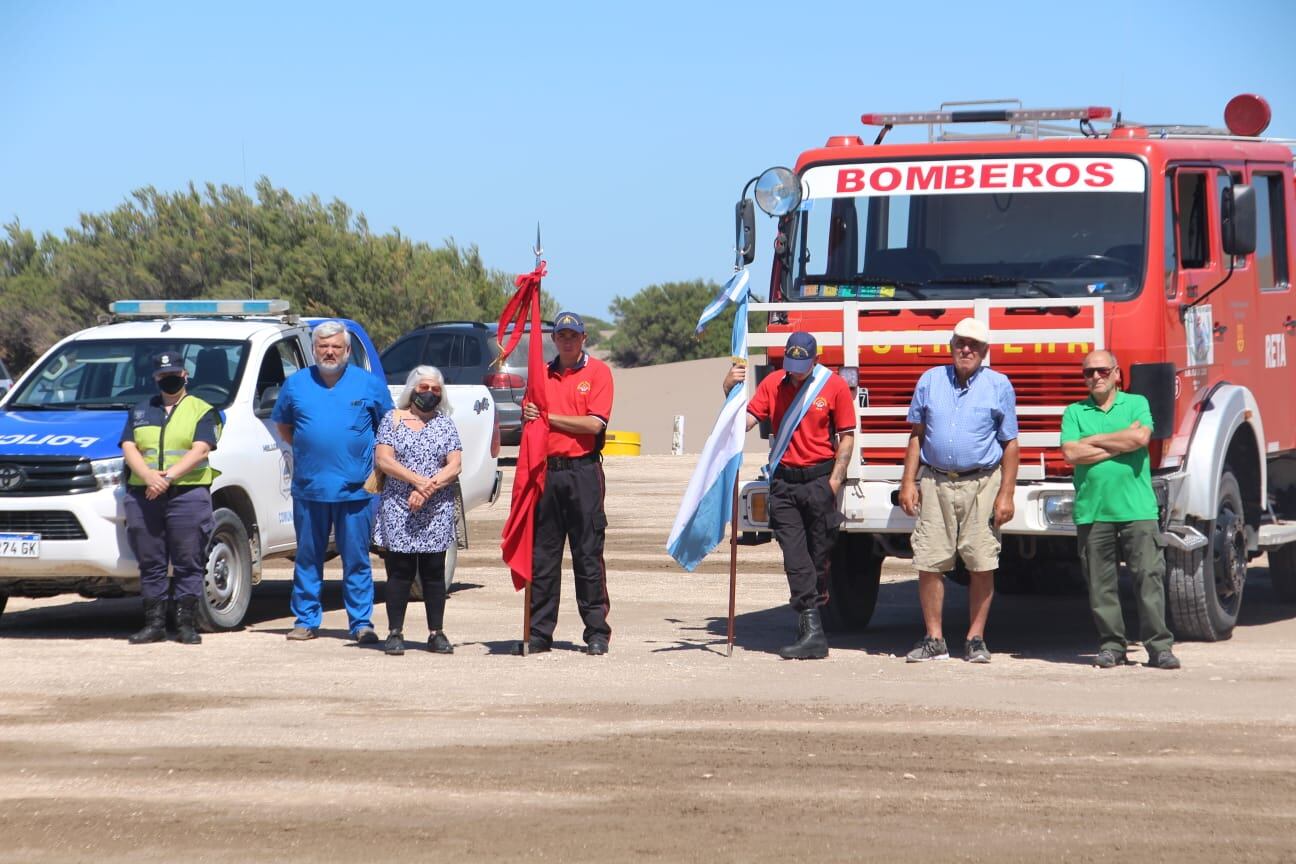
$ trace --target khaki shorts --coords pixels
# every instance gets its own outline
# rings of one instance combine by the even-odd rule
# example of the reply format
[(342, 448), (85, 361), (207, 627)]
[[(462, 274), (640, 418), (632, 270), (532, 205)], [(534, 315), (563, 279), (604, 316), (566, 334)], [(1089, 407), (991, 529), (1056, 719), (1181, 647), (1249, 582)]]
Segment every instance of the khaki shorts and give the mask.
[(919, 571), (944, 573), (954, 570), (956, 553), (970, 572), (990, 571), (998, 568), (1001, 545), (998, 531), (993, 528), (994, 501), (1000, 488), (1001, 470), (998, 466), (991, 472), (964, 479), (951, 479), (924, 466), (919, 473), (920, 506), (917, 524), (911, 538), (914, 565)]

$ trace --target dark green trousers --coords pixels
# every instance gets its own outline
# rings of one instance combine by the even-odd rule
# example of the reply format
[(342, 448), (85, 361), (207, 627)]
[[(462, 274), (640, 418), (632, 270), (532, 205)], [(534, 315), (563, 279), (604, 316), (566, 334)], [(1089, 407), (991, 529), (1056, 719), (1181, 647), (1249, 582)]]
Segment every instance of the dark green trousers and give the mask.
[(1100, 647), (1124, 654), (1127, 646), (1118, 588), (1118, 562), (1125, 561), (1132, 575), (1140, 625), (1140, 638), (1149, 653), (1169, 650), (1173, 644), (1173, 637), (1166, 624), (1165, 605), (1165, 566), (1156, 519), (1125, 522), (1100, 522), (1077, 526), (1079, 554), (1088, 586), (1089, 602), (1100, 640)]

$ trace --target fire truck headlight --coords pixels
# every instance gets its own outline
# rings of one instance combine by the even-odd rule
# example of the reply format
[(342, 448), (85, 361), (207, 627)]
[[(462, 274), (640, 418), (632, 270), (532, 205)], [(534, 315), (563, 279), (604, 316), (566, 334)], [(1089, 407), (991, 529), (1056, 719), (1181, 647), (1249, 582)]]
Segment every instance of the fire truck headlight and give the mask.
[(783, 167), (773, 167), (763, 172), (757, 180), (754, 192), (755, 201), (762, 211), (771, 216), (780, 217), (794, 210), (800, 203), (802, 196), (800, 181), (790, 169)]
[(123, 457), (93, 460), (91, 464), (97, 487), (101, 489), (116, 487), (123, 482), (125, 469)]
[(1041, 500), (1044, 518), (1045, 522), (1051, 525), (1067, 525), (1072, 524), (1074, 503), (1074, 495), (1070, 493), (1061, 493), (1042, 496)]

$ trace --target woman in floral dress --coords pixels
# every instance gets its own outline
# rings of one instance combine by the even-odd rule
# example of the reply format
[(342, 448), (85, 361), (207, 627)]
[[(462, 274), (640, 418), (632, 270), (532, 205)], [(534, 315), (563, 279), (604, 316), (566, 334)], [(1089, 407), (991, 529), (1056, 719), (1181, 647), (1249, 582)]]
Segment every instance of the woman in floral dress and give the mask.
[(414, 578), (421, 580), (429, 630), (428, 650), (442, 654), (453, 654), (453, 645), (442, 630), (446, 593), (444, 575), (446, 551), (456, 540), (454, 484), (461, 471), (462, 446), (456, 427), (450, 418), (451, 404), (442, 399), (445, 378), (436, 367), (423, 365), (412, 370), (393, 410), (380, 423), (374, 459), (385, 477), (373, 542), (383, 549), (387, 578), (385, 596), (390, 631), (383, 649), (390, 655), (404, 654), (403, 625)]

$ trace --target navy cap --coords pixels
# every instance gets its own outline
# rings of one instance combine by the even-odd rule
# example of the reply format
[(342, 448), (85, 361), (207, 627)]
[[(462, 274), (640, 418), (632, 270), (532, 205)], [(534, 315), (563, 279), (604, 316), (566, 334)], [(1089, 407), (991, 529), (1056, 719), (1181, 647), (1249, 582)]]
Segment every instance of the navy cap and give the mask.
[(180, 354), (176, 352), (168, 352), (164, 351), (154, 356), (154, 374), (163, 373), (179, 373), (185, 371), (182, 359)]
[(797, 331), (791, 334), (787, 341), (784, 356), (783, 369), (788, 373), (800, 375), (810, 372), (817, 362), (817, 342), (811, 333)]
[(554, 322), (553, 329), (554, 333), (564, 330), (572, 331), (583, 334), (586, 332), (584, 323), (582, 318), (576, 313), (568, 311), (563, 311), (558, 314)]

